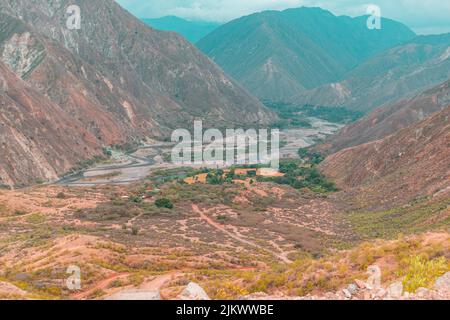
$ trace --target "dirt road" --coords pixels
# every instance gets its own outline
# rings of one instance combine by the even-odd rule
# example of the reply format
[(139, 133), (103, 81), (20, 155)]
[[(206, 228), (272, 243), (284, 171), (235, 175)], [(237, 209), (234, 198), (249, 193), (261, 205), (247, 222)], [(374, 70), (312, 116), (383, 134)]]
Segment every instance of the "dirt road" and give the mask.
[(227, 230), (224, 226), (214, 221), (203, 212), (197, 205), (193, 204), (192, 208), (194, 212), (199, 214), (200, 218), (206, 222), (211, 226), (216, 229), (226, 234), (231, 238), (246, 245), (248, 245), (264, 251), (274, 256), (284, 263), (293, 263), (287, 257), (284, 253), (279, 253), (261, 246), (243, 238), (243, 237)]

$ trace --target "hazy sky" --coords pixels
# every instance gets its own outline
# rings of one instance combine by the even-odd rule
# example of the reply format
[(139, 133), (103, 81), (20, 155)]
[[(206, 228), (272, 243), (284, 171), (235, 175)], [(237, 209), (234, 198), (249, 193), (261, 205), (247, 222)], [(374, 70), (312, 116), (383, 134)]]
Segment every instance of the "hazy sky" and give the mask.
[(269, 9), (281, 10), (301, 6), (318, 6), (331, 11), (337, 15), (345, 15), (356, 16), (365, 14), (368, 4), (375, 4), (381, 7), (382, 16), (394, 19), (404, 23), (418, 33), (439, 33), (450, 32), (450, 0), (375, 0), (371, 1), (357, 0), (115, 0), (139, 18), (154, 18), (169, 15), (173, 15), (192, 20), (199, 20), (225, 22), (241, 16)]

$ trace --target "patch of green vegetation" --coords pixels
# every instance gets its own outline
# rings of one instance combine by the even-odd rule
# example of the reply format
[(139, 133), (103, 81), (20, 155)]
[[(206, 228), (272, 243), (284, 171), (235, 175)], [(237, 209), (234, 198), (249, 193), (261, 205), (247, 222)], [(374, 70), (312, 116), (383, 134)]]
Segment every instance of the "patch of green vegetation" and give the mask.
[(28, 223), (35, 224), (40, 224), (46, 221), (46, 219), (43, 215), (36, 213), (34, 214), (32, 214), (25, 218)]
[(308, 148), (300, 148), (298, 151), (298, 153), (301, 159), (305, 161), (306, 163), (310, 163), (313, 165), (317, 165), (321, 163), (325, 158), (326, 157), (319, 153), (318, 152), (312, 151)]
[(156, 207), (161, 208), (173, 209), (174, 206), (171, 200), (166, 198), (159, 198), (161, 199), (157, 199), (155, 202)]
[(180, 167), (180, 168), (156, 170), (152, 171), (150, 175), (147, 179), (155, 185), (161, 185), (172, 181), (181, 180), (187, 177), (195, 175), (202, 172), (198, 170), (188, 167)]
[(66, 197), (65, 193), (63, 192), (59, 192), (56, 196), (57, 199), (65, 199)]
[(373, 212), (353, 212), (344, 214), (344, 218), (352, 227), (355, 232), (363, 239), (378, 238), (395, 238), (402, 233), (406, 234), (419, 233), (450, 226), (450, 216), (444, 212), (450, 205), (450, 198), (440, 202), (431, 204), (425, 199), (421, 200), (414, 200), (408, 205), (401, 207), (385, 210)]
[(35, 181), (35, 183), (41, 185), (47, 182), (45, 181), (47, 180), (45, 180), (41, 178), (37, 178)]
[(350, 110), (344, 107), (338, 107), (316, 106), (309, 105), (299, 106), (282, 103), (265, 103), (265, 105), (276, 112), (281, 120), (275, 124), (282, 128), (289, 127), (301, 127), (310, 128), (311, 126), (310, 121), (307, 119), (312, 117), (321, 119), (333, 123), (337, 123), (346, 124), (355, 121), (365, 115), (361, 112)]
[(315, 166), (301, 164), (299, 161), (293, 160), (285, 160), (280, 163), (280, 171), (286, 175), (282, 177), (264, 178), (258, 177), (258, 181), (271, 181), (280, 184), (288, 185), (299, 190), (305, 188), (317, 193), (325, 193), (338, 191), (335, 184), (327, 179)]
[(93, 157), (92, 158), (83, 160), (77, 163), (77, 165), (72, 168), (65, 174), (67, 175), (74, 174), (90, 167), (91, 167), (96, 164), (104, 161), (108, 159), (104, 156), (99, 156), (97, 155)]

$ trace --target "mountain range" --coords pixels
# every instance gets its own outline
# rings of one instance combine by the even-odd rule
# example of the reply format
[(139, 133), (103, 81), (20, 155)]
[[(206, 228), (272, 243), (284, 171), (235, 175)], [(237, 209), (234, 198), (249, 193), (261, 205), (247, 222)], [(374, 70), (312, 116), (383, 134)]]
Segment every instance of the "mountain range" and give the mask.
[(382, 30), (369, 30), (366, 25), (367, 17), (352, 18), (345, 16), (336, 16), (324, 9), (304, 7), (282, 11), (268, 11), (254, 14), (234, 20), (218, 28), (198, 43), (199, 48), (260, 99), (275, 102), (284, 102), (299, 101), (295, 97), (326, 84), (337, 82), (353, 69), (370, 58), (392, 47), (415, 38), (416, 34), (403, 24), (387, 19), (382, 19)]
[[(322, 168), (342, 185), (356, 186), (355, 176), (364, 183), (369, 173), (357, 171), (353, 158), (363, 163), (362, 155), (372, 164), (378, 161), (376, 149), (388, 154), (388, 144), (392, 146), (392, 155), (404, 153), (391, 139), (396, 136), (405, 148), (433, 142), (425, 136), (415, 142), (412, 133), (439, 124), (444, 133), (448, 128), (431, 119), (449, 105), (450, 51), (450, 34), (431, 36), (417, 36), (405, 26), (395, 21), (384, 19), (382, 30), (368, 30), (365, 24), (366, 17), (338, 17), (320, 8), (301, 8), (282, 11), (267, 11), (238, 19), (218, 28), (199, 42), (198, 46), (229, 72), (229, 76), (192, 44), (176, 33), (152, 29), (124, 10), (112, 0), (95, 3), (79, 1), (83, 16), (81, 31), (66, 29), (66, 8), (72, 2), (47, 0), (36, 3), (23, 0), (0, 2), (0, 104), (2, 108), (0, 116), (1, 141), (3, 151), (0, 155), (0, 185), (15, 186), (56, 179), (82, 162), (102, 155), (105, 146), (139, 142), (149, 138), (167, 138), (173, 129), (190, 127), (194, 119), (203, 119), (205, 126), (219, 127), (256, 126), (271, 124), (278, 117), (249, 92), (256, 94), (260, 99), (300, 105), (343, 106), (369, 114), (355, 123), (347, 126), (316, 149), (331, 155)], [(373, 175), (382, 176), (385, 172), (367, 168)], [(410, 163), (404, 162), (403, 170), (409, 170)], [(243, 88), (234, 78), (241, 82), (249, 91)]]
[(167, 31), (171, 31), (179, 33), (192, 43), (195, 43), (206, 36), (220, 26), (220, 24), (216, 23), (197, 21), (190, 21), (174, 16), (166, 16), (161, 18), (149, 19), (142, 19), (143, 22), (152, 27), (158, 30)]
[(440, 35), (420, 36), (382, 52), (365, 61), (352, 70), (339, 82), (328, 84), (298, 95), (291, 99), (292, 103), (332, 106), (344, 106), (356, 110), (368, 112), (384, 104), (392, 102), (400, 98), (411, 96), (441, 83), (450, 78), (450, 33)]

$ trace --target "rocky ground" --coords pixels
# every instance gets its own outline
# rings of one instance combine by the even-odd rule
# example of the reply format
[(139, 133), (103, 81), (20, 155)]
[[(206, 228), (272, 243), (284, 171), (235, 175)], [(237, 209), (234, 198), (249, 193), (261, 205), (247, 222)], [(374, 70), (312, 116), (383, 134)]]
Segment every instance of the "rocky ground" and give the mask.
[[(375, 278), (371, 277), (367, 281), (355, 280), (355, 282), (348, 285), (348, 287), (336, 292), (328, 292), (322, 295), (309, 295), (302, 297), (273, 296), (263, 293), (255, 293), (242, 298), (246, 300), (450, 300), (450, 271), (437, 280), (432, 289), (422, 288), (417, 289), (415, 293), (411, 293), (404, 291), (402, 281), (395, 282), (384, 288), (381, 284), (376, 282)], [(373, 266), (374, 270), (379, 270), (378, 266)]]
[[(371, 274), (367, 281), (355, 280), (355, 282), (348, 285), (348, 287), (336, 292), (329, 292), (322, 295), (309, 295), (302, 297), (294, 297), (279, 295), (269, 295), (265, 293), (255, 293), (240, 297), (239, 300), (450, 300), (450, 272), (437, 279), (432, 289), (420, 288), (414, 293), (404, 292), (402, 282), (395, 282), (387, 287), (381, 286), (380, 281), (381, 269), (377, 266), (371, 266), (367, 272)], [(160, 290), (156, 289), (154, 290), (126, 290), (120, 291), (106, 298), (106, 300), (162, 300)], [(178, 300), (210, 300), (210, 298), (202, 287), (191, 281), (175, 299)]]

